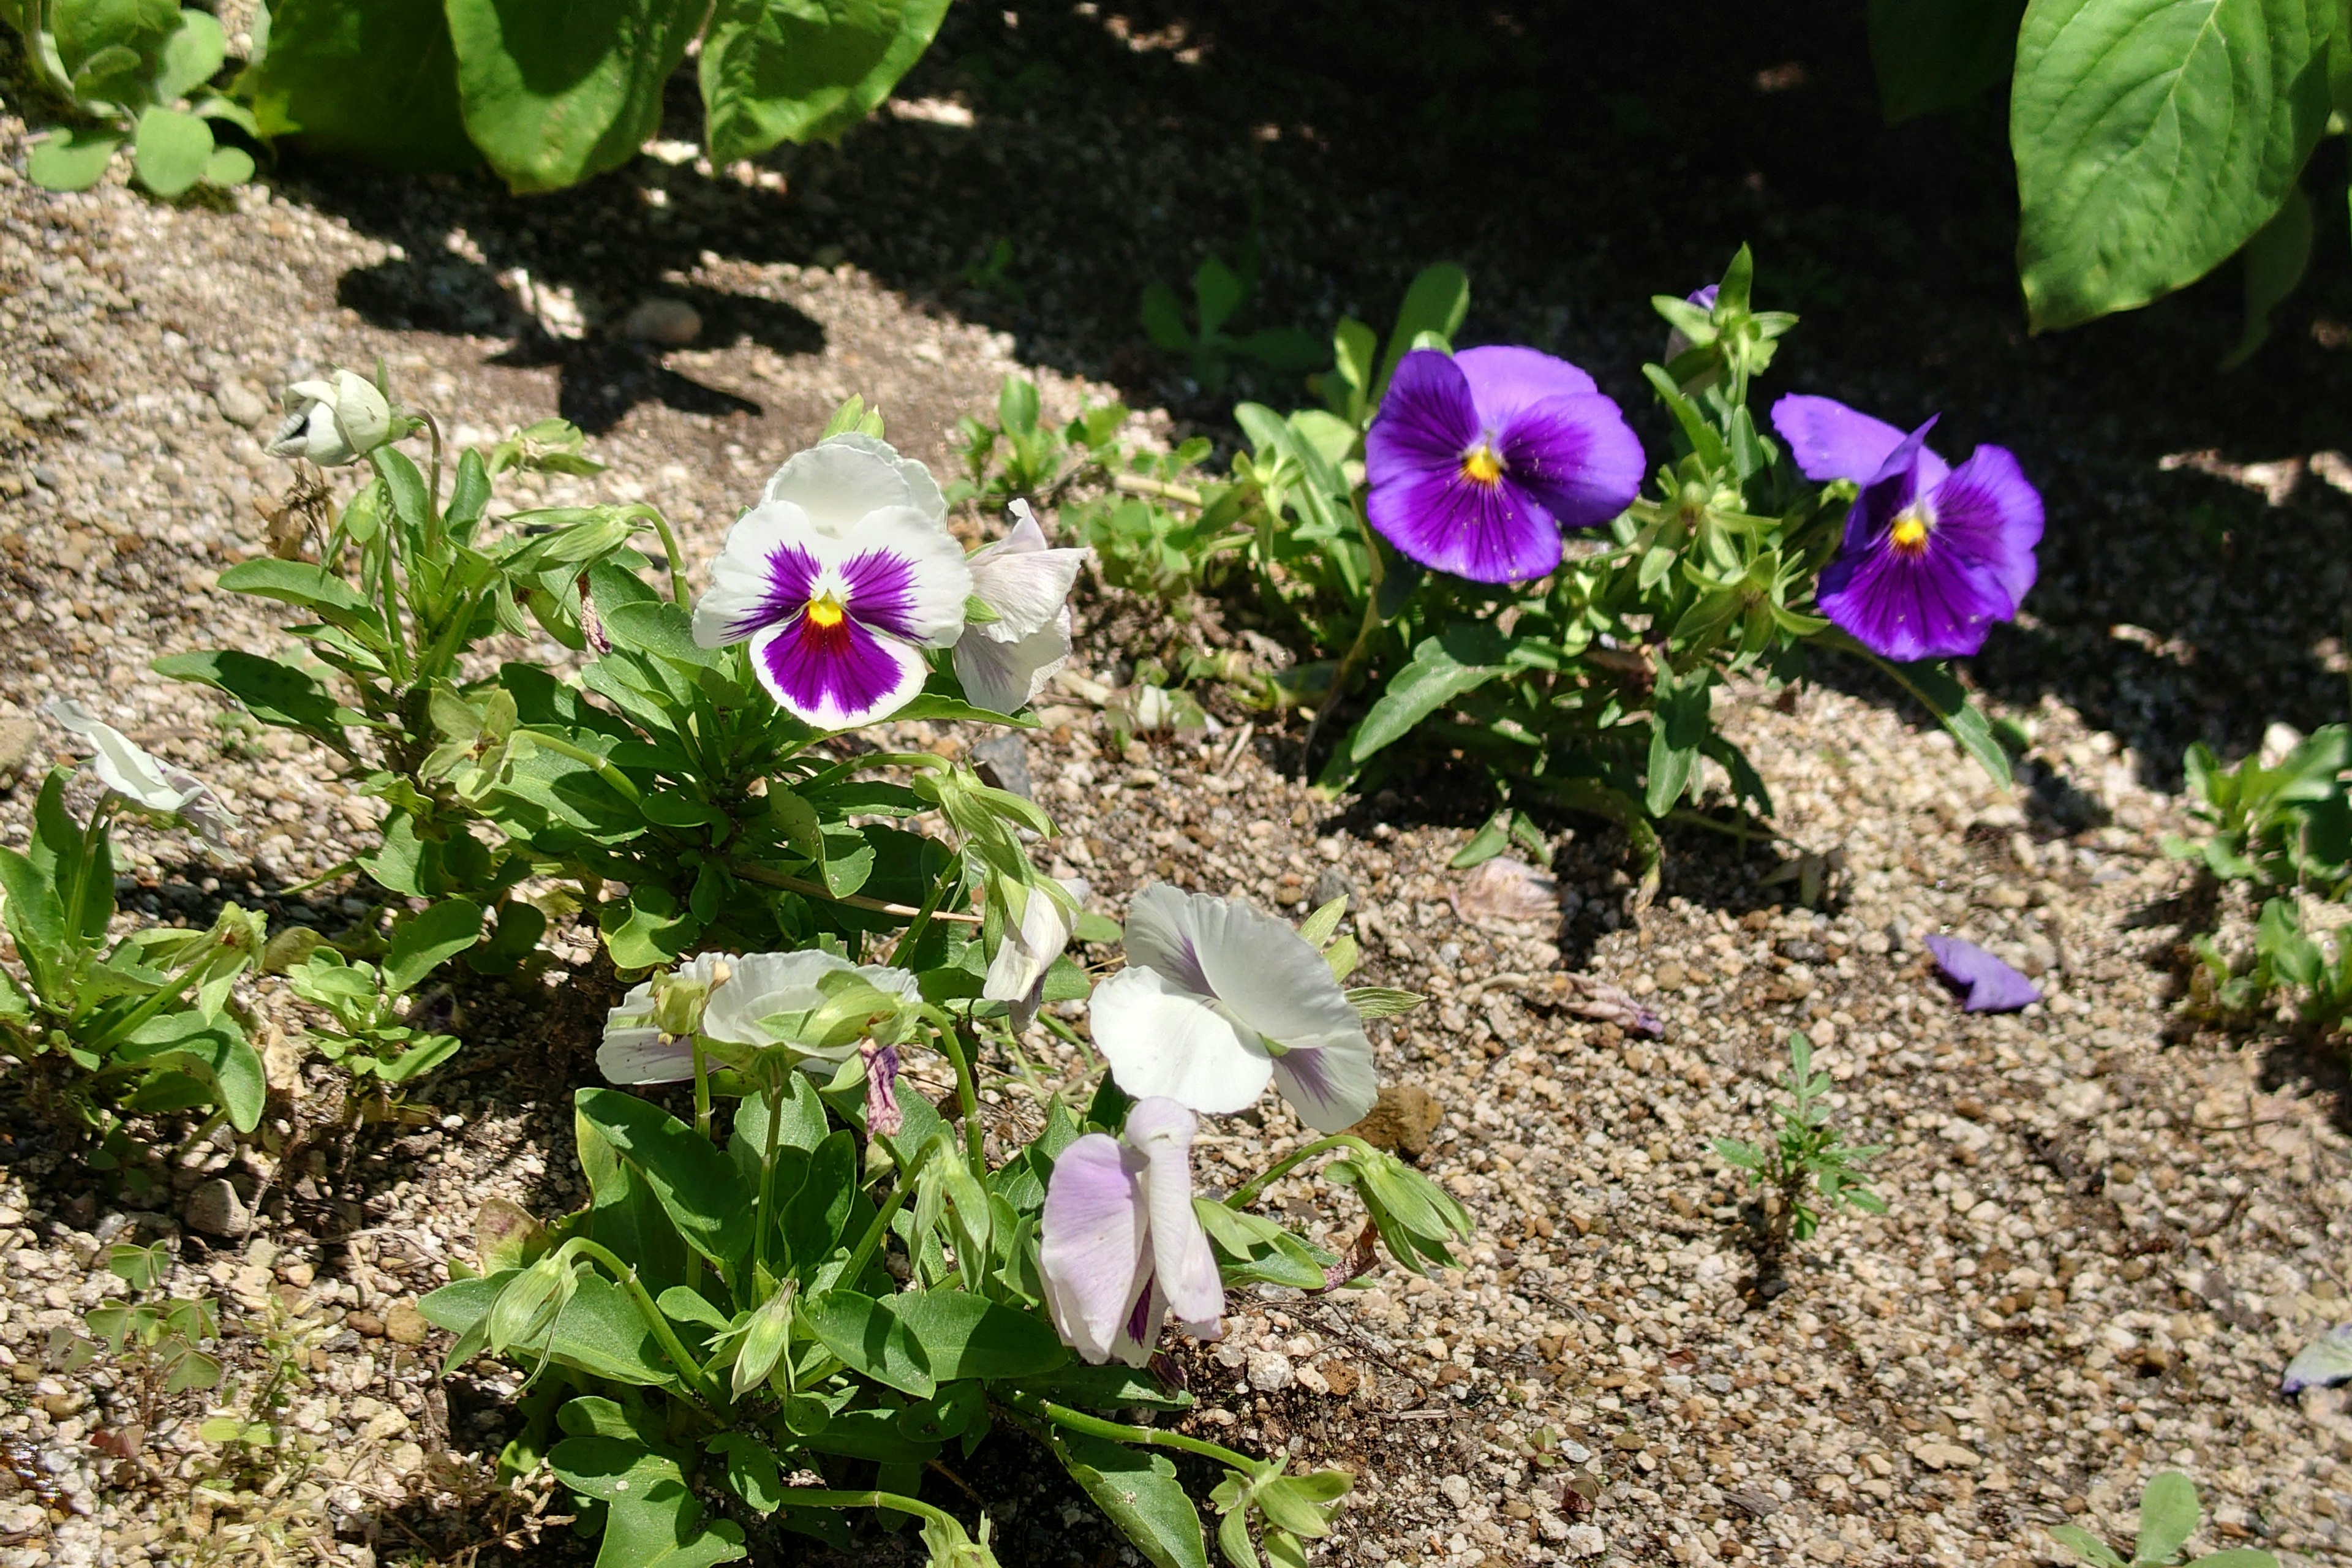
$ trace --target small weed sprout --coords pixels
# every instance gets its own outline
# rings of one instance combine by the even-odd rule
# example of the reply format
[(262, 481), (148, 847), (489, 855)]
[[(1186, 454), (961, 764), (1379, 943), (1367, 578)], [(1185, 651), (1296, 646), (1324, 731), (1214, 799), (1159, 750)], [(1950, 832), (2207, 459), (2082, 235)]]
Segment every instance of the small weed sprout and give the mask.
[[(2126, 1558), (2098, 1538), (2077, 1526), (2063, 1524), (2051, 1527), (2050, 1533), (2063, 1550), (2096, 1568), (2166, 1568), (2179, 1562), (2187, 1542), (2200, 1525), (2200, 1510), (2196, 1488), (2185, 1475), (2167, 1471), (2150, 1479), (2142, 1495), (2137, 1538), (2131, 1557)], [(2268, 1552), (2240, 1547), (2202, 1555), (2187, 1563), (2184, 1568), (2277, 1568), (2276, 1559)]]
[(1771, 1108), (1780, 1123), (1776, 1139), (1762, 1146), (1738, 1140), (1715, 1140), (1713, 1146), (1719, 1156), (1746, 1173), (1751, 1184), (1764, 1194), (1769, 1253), (1811, 1237), (1825, 1216), (1843, 1208), (1874, 1214), (1886, 1213), (1886, 1202), (1872, 1187), (1864, 1166), (1882, 1146), (1847, 1147), (1831, 1123), (1825, 1099), (1832, 1080), (1813, 1068), (1811, 1041), (1803, 1033), (1791, 1033), (1789, 1043), (1790, 1068), (1779, 1081), (1790, 1099)]
[(66, 1372), (78, 1372), (104, 1356), (113, 1362), (135, 1392), (138, 1426), (143, 1435), (155, 1434), (168, 1401), (190, 1392), (213, 1389), (220, 1384), (224, 1370), (220, 1360), (198, 1347), (219, 1337), (217, 1307), (209, 1298), (174, 1299), (163, 1294), (173, 1259), (161, 1242), (144, 1247), (118, 1242), (108, 1249), (106, 1268), (129, 1287), (132, 1300), (107, 1300), (83, 1315), (84, 1334), (62, 1325), (52, 1331), (51, 1360)]

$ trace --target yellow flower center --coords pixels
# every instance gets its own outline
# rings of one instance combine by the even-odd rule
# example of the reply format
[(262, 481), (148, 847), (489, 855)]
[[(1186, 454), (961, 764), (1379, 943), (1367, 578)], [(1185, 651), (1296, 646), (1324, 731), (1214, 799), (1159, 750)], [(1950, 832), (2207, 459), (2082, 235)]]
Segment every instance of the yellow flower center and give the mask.
[(810, 599), (805, 613), (810, 622), (819, 628), (830, 629), (841, 624), (845, 617), (845, 609), (840, 599), (833, 593), (829, 591)]
[(1475, 483), (1491, 486), (1497, 482), (1503, 471), (1503, 463), (1489, 443), (1482, 442), (1463, 457), (1460, 470), (1463, 478)]
[(1934, 520), (1930, 510), (1923, 500), (1897, 512), (1888, 537), (1895, 549), (1906, 554), (1916, 555), (1924, 552)]

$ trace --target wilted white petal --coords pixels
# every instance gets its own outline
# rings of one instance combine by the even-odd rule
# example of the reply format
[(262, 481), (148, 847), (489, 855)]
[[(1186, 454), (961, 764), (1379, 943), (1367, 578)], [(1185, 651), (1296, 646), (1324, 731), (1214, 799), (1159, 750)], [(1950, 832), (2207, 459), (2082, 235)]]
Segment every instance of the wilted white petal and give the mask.
[[(877, 965), (855, 966), (841, 957), (814, 948), (793, 952), (751, 954), (735, 962), (733, 977), (713, 991), (703, 1013), (702, 1033), (712, 1040), (755, 1047), (781, 1043), (763, 1023), (772, 1016), (808, 1013), (824, 1005), (827, 998), (820, 984), (829, 974), (854, 973), (877, 989), (909, 1001), (920, 1000), (917, 978), (905, 970)], [(858, 1048), (855, 1041), (835, 1050), (821, 1054), (845, 1058)]]
[(393, 417), (387, 400), (373, 384), (349, 371), (338, 371), (332, 380), (306, 380), (289, 385), (284, 399), (285, 418), (266, 449), (272, 456), (289, 459), (306, 459), (321, 466), (340, 466), (381, 445), (390, 437)]
[[(654, 1023), (653, 981), (633, 986), (620, 1004), (609, 1010), (597, 1057), (598, 1068), (609, 1083), (637, 1084), (682, 1081), (692, 1077), (692, 1046), (687, 1038), (666, 1036)], [(721, 994), (743, 961), (731, 953), (702, 953), (673, 972), (676, 977), (698, 984), (709, 998)]]
[(41, 712), (95, 747), (89, 766), (106, 788), (144, 810), (159, 814), (178, 814), (206, 839), (219, 844), (224, 827), (234, 820), (207, 784), (190, 773), (152, 756), (115, 729), (94, 718), (72, 700), (60, 698), (43, 703)]
[(1273, 1071), (1268, 1053), (1258, 1037), (1229, 1017), (1206, 996), (1185, 988), (1176, 978), (1133, 963), (1096, 988), (1088, 1004), (1095, 1038), (1121, 1089), (1133, 1097), (1163, 1096), (1200, 1112), (1227, 1113), (1245, 1108), (1262, 1093)]
[(1123, 1136), (1148, 1161), (1144, 1180), (1155, 1279), (1178, 1316), (1197, 1337), (1214, 1337), (1223, 1305), (1222, 1280), (1204, 1229), (1193, 1210), (1190, 1148), (1198, 1125), (1191, 1111), (1171, 1099), (1143, 1098), (1129, 1110)]
[[(1141, 1181), (1147, 1159), (1106, 1134), (1092, 1132), (1075, 1141), (1055, 1158), (1048, 1184), (1040, 1228), (1040, 1268), (1050, 1313), (1063, 1338), (1088, 1363), (1103, 1364), (1121, 1344), (1122, 1331), (1144, 1289), (1148, 1273), (1148, 1219)], [(1130, 1364), (1142, 1364), (1149, 1350), (1121, 1355)]]
[(1073, 647), (1071, 613), (1065, 606), (1050, 624), (1019, 641), (1008, 642), (995, 638), (993, 623), (969, 626), (953, 651), (954, 668), (967, 697), (974, 705), (996, 713), (1013, 714), (1036, 699), (1051, 679), (1069, 659)]
[(1012, 503), (1019, 521), (1006, 537), (979, 549), (968, 559), (973, 580), (973, 594), (997, 614), (997, 621), (980, 623), (973, 630), (993, 641), (1016, 643), (1049, 626), (1063, 610), (1088, 552), (1079, 548), (1051, 548), (1025, 500)]
[(1013, 1004), (1016, 1024), (1024, 1028), (1034, 1015), (1045, 975), (1067, 945), (1075, 928), (1077, 909), (1090, 894), (1089, 885), (1081, 879), (1063, 879), (1058, 884), (1073, 901), (1067, 909), (1043, 889), (1030, 889), (1018, 923), (1007, 926), (991, 963), (982, 991), (982, 998)]

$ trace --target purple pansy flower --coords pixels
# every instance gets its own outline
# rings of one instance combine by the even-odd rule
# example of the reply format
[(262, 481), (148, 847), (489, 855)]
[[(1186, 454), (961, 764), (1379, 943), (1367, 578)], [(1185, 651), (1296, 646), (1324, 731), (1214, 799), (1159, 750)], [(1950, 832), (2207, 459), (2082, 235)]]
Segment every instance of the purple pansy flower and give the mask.
[(2012, 618), (2036, 576), (2035, 549), (2043, 530), (2043, 504), (2010, 451), (1982, 445), (1955, 468), (1924, 444), (1934, 419), (1909, 434), (1825, 397), (1791, 395), (1776, 402), (1770, 416), (1801, 473), (1817, 481), (1853, 479), (1864, 487), (1848, 515), (1842, 551), (1822, 575), (1816, 597), (1823, 613), (1876, 655), (1899, 661), (1975, 654), (1994, 623)]
[(1539, 578), (1557, 568), (1562, 554), (1560, 530), (1596, 527), (1619, 514), (1637, 496), (1645, 467), (1642, 448), (1619, 409), (1583, 370), (1525, 346), (1488, 346), (1450, 356), (1433, 350), (1416, 350), (1402, 358), (1365, 441), (1369, 521), (1402, 553), (1423, 565), (1478, 582), (1505, 583)]
[(2023, 974), (1976, 944), (1958, 938), (1930, 933), (1922, 938), (1940, 972), (1957, 986), (1966, 989), (1963, 1008), (1967, 1012), (2013, 1011), (2041, 1000), (2042, 993)]
[[(712, 570), (712, 587), (694, 607), (693, 630), (698, 644), (709, 648), (748, 639), (757, 678), (780, 705), (818, 728), (839, 731), (877, 721), (917, 695), (928, 672), (922, 647), (950, 647), (961, 636), (973, 580), (961, 547), (919, 496), (909, 500), (905, 462), (877, 441), (837, 447), (838, 437), (786, 465), (758, 504), (735, 523)], [(817, 452), (826, 457), (823, 466), (806, 461)]]
[(1190, 1147), (1198, 1127), (1193, 1114), (1173, 1100), (1147, 1096), (1130, 1109), (1120, 1138), (1093, 1132), (1076, 1139), (1054, 1160), (1040, 1226), (1040, 1268), (1049, 1310), (1061, 1337), (1092, 1364), (1112, 1359), (1138, 1367), (1150, 1359), (1166, 1310), (1173, 1307), (1187, 1333), (1202, 1341), (1220, 1338), (1224, 1290), (1207, 1235), (1193, 1209)]

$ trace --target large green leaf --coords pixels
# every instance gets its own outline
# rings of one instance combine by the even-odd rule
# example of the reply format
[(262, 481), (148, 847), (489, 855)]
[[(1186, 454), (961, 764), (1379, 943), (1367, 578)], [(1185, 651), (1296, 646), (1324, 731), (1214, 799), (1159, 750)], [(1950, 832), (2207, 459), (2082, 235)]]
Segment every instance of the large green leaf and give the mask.
[(631, 1438), (604, 1435), (569, 1436), (552, 1446), (548, 1458), (559, 1479), (577, 1493), (604, 1501), (606, 1509), (597, 1568), (709, 1568), (746, 1556), (742, 1529), (730, 1521), (704, 1522), (703, 1510), (688, 1489), (678, 1460)]
[(134, 166), (140, 182), (152, 194), (169, 199), (184, 194), (200, 182), (215, 147), (208, 123), (199, 117), (173, 109), (149, 108), (140, 116), (133, 137)]
[(103, 177), (109, 163), (126, 139), (121, 132), (109, 129), (87, 127), (70, 129), (54, 128), (31, 146), (26, 156), (26, 174), (37, 186), (49, 191), (79, 191), (94, 185)]
[(330, 624), (381, 639), (383, 629), (379, 614), (343, 577), (317, 563), (265, 557), (236, 564), (219, 575), (219, 588), (267, 597), (310, 610)]
[(95, 58), (109, 50), (125, 50), (143, 60), (158, 52), (179, 25), (179, 0), (58, 0), (48, 10), (47, 20), (62, 67), (69, 79), (80, 76)]
[(2157, 1563), (2168, 1562), (2180, 1551), (2198, 1526), (2200, 1512), (2198, 1495), (2193, 1483), (2179, 1471), (2165, 1471), (2150, 1479), (2142, 1495), (2135, 1557), (2139, 1563)]
[(1066, 1363), (1069, 1355), (1050, 1323), (964, 1290), (907, 1291), (887, 1299), (887, 1307), (911, 1331), (923, 1348), (933, 1377), (942, 1384), (962, 1378), (1024, 1378), (1051, 1371)]
[(2025, 0), (1870, 0), (1869, 39), (1885, 118), (1890, 123), (1959, 108), (2010, 75)]
[(266, 136), (298, 136), (309, 147), (394, 168), (428, 171), (472, 169), (482, 161), (467, 134), (459, 109), (456, 61), (441, 0), (371, 0), (357, 5), (343, 0), (282, 0), (271, 8), (267, 51), (239, 82)]
[(446, 0), (464, 123), (475, 144), (517, 193), (555, 190), (625, 163), (659, 126), (663, 82), (678, 65), (705, 13), (707, 0), (579, 0), (555, 6), (540, 0)]
[(1360, 764), (1377, 752), (1404, 737), (1418, 723), (1457, 697), (1482, 685), (1501, 672), (1498, 649), (1475, 648), (1473, 638), (1454, 636), (1453, 627), (1445, 637), (1426, 638), (1415, 647), (1412, 659), (1390, 682), (1388, 688), (1357, 724), (1347, 742), (1347, 755)]
[(1175, 1476), (1174, 1467), (1165, 1457), (1044, 1425), (1040, 1429), (1068, 1472), (1155, 1568), (1207, 1568), (1205, 1544), (1197, 1511)]
[(437, 965), (475, 944), (480, 935), (484, 912), (480, 904), (462, 898), (445, 900), (401, 920), (393, 930), (383, 970), (387, 990), (394, 995), (409, 991)]
[(929, 46), (945, 15), (948, 0), (718, 0), (699, 58), (699, 79), (708, 113), (708, 141), (714, 163), (756, 157), (783, 141), (800, 142), (837, 136), (877, 107)]
[(716, 1144), (653, 1103), (615, 1089), (583, 1089), (574, 1099), (578, 1119), (593, 1126), (607, 1145), (640, 1175), (688, 1244), (714, 1262), (731, 1263), (748, 1252), (753, 1232), (752, 1198), (734, 1163)]
[(853, 1290), (835, 1289), (805, 1300), (801, 1309), (804, 1321), (826, 1348), (855, 1370), (887, 1385), (919, 1398), (929, 1398), (937, 1390), (937, 1382), (924, 1347), (910, 1327), (890, 1310), (888, 1303)]
[(156, 102), (169, 105), (207, 81), (220, 69), (226, 57), (226, 37), (220, 22), (208, 13), (192, 7), (177, 10), (174, 31), (162, 43), (151, 85)]
[(2325, 125), (2331, 107), (2325, 60), (2334, 0), (2032, 0), (2020, 35), (2010, 122), (2021, 203), (2018, 263), (2034, 328), (2065, 328), (2109, 312), (2135, 308), (2196, 279), (2237, 250), (2279, 210)]
[(151, 668), (168, 678), (207, 684), (233, 697), (263, 722), (338, 738), (348, 717), (316, 678), (280, 661), (234, 649), (219, 649), (165, 656), (152, 661)]

